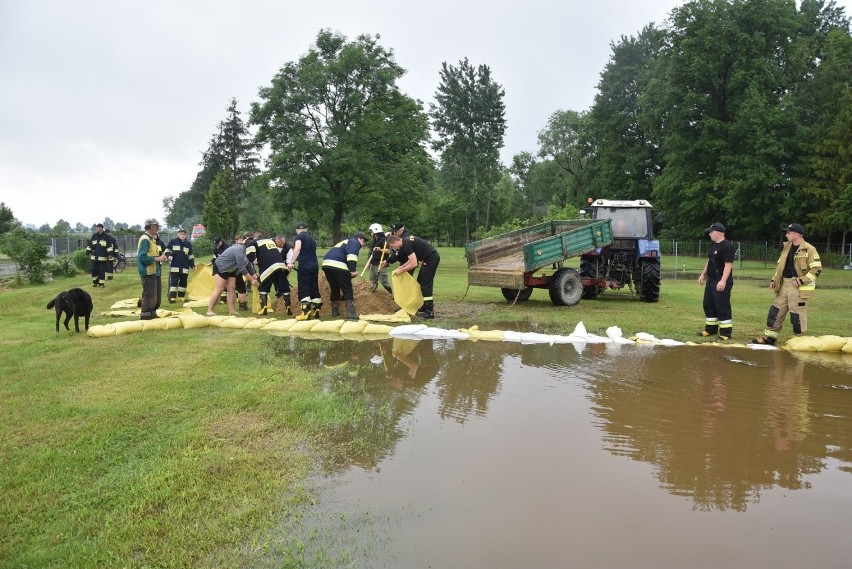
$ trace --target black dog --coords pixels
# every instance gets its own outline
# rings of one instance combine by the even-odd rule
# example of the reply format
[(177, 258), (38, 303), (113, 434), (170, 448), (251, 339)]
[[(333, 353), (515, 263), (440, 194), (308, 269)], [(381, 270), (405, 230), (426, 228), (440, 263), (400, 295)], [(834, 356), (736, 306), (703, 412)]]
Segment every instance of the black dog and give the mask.
[(47, 304), (47, 309), (55, 308), (56, 316), (56, 331), (59, 332), (59, 324), (62, 313), (64, 312), (66, 316), (64, 322), (65, 328), (70, 331), (69, 322), (72, 316), (74, 317), (75, 327), (75, 332), (80, 332), (79, 327), (79, 319), (81, 316), (85, 318), (85, 329), (88, 330), (90, 316), (93, 309), (93, 304), (91, 296), (85, 291), (79, 288), (75, 288), (59, 293), (56, 297)]

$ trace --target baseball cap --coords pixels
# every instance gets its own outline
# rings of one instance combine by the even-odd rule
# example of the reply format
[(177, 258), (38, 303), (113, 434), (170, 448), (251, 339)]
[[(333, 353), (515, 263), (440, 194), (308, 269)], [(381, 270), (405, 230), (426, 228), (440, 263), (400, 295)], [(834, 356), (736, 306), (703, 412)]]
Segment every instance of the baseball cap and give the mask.
[(712, 223), (706, 230), (705, 228), (705, 233), (709, 233), (713, 231), (717, 231), (725, 234), (726, 228), (723, 224), (716, 222), (717, 223)]
[(396, 231), (400, 229), (405, 227), (405, 224), (401, 222), (395, 222), (391, 227), (391, 231)]
[(356, 232), (353, 236), (353, 238), (367, 240), (367, 239), (364, 233), (362, 232)]
[(382, 233), (383, 229), (381, 225), (377, 223), (373, 223), (369, 228), (369, 232), (372, 233)]
[(783, 231), (788, 232), (786, 231), (791, 231), (804, 235), (805, 231), (802, 225), (796, 223), (792, 223), (783, 229)]
[(296, 229), (308, 229), (308, 225), (305, 223), (300, 223), (296, 225)]

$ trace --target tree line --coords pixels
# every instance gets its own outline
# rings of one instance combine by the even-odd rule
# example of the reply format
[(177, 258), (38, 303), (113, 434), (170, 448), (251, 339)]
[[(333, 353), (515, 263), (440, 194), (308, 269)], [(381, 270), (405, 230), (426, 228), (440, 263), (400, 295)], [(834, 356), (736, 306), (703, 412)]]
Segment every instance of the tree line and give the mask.
[(663, 221), (663, 237), (699, 238), (710, 222), (723, 221), (738, 240), (780, 240), (780, 227), (795, 220), (805, 225), (809, 234), (845, 243), (852, 228), (852, 47), (848, 16), (831, 0), (741, 0), (694, 0), (672, 10), (664, 26), (650, 25), (611, 44), (610, 58), (601, 73), (593, 106), (584, 110), (555, 110), (539, 133), (537, 150), (516, 154), (508, 165), (499, 160), (506, 130), (504, 90), (485, 63), (442, 63), (433, 102), (427, 106), (401, 92), (397, 83), (405, 72), (378, 36), (362, 35), (352, 40), (329, 30), (321, 30), (305, 55), (283, 65), (251, 105), (246, 122), (233, 98), (201, 158), (200, 171), (187, 191), (163, 201), (169, 226), (190, 226), (201, 219), (211, 235), (231, 236), (242, 228), (277, 229), (303, 222), (334, 240), (374, 222), (403, 221), (421, 235), (457, 245), (503, 228), (516, 227), (550, 217), (575, 215), (589, 197), (651, 200)]

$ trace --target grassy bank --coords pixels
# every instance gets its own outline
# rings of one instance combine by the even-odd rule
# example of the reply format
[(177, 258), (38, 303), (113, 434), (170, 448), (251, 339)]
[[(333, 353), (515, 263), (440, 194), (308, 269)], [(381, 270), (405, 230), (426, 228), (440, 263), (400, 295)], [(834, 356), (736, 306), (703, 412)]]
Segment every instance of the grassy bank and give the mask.
[[(143, 333), (93, 340), (82, 334), (55, 332), (53, 312), (44, 307), (57, 292), (76, 286), (91, 290), (87, 276), (36, 286), (0, 290), (0, 341), (4, 353), (0, 386), (0, 567), (176, 566), (244, 567), (271, 557), (284, 566), (304, 563), (302, 544), (285, 530), (313, 501), (310, 475), (342, 452), (336, 433), (356, 433), (353, 444), (370, 444), (363, 432), (376, 431), (358, 388), (317, 363), (286, 351), (286, 341), (261, 332), (209, 329)], [(664, 279), (660, 303), (646, 304), (630, 299), (626, 293), (607, 293), (598, 301), (583, 301), (576, 307), (554, 307), (545, 291), (535, 291), (530, 301), (511, 307), (496, 288), (467, 287), (463, 250), (444, 248), (436, 285), (437, 326), (525, 329), (567, 333), (581, 320), (590, 331), (601, 333), (610, 325), (620, 325), (627, 334), (642, 330), (663, 337), (691, 340), (702, 325), (701, 290), (694, 279), (703, 262), (696, 259), (690, 276)], [(852, 336), (848, 305), (852, 296), (852, 271), (825, 271), (811, 308), (811, 333)], [(763, 267), (737, 267), (734, 294), (735, 334), (742, 339), (761, 332), (772, 294), (766, 287), (769, 276)], [(103, 289), (93, 290), (96, 313), (107, 309), (114, 301), (139, 296), (139, 281), (131, 267)], [(92, 325), (112, 321), (96, 314)]]

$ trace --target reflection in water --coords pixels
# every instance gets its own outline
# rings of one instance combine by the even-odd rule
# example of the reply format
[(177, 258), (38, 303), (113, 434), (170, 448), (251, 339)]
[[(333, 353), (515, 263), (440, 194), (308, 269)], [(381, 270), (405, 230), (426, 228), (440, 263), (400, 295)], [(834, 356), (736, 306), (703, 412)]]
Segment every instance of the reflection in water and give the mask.
[[(694, 551), (706, 551), (703, 566), (833, 566), (852, 555), (845, 537), (852, 497), (848, 491), (852, 462), (852, 358), (713, 348), (594, 345), (584, 347), (439, 340), (304, 341), (281, 338), (277, 353), (326, 370), (326, 390), (362, 400), (366, 417), (359, 425), (336, 435), (364, 441), (330, 467), (340, 485), (326, 496), (310, 535), (328, 535), (312, 545), (324, 554), (342, 546), (362, 566), (629, 566), (634, 567), (697, 566)], [(734, 524), (721, 512), (741, 512)]]
[[(776, 486), (797, 490), (804, 485), (803, 476), (822, 470), (824, 451), (816, 455), (802, 444), (810, 430), (808, 415), (808, 383), (803, 364), (781, 351), (749, 354), (733, 360), (721, 358), (718, 350), (687, 348), (677, 348), (678, 355), (658, 350), (646, 353), (644, 357), (616, 360), (589, 386), (608, 450), (655, 465), (657, 477), (673, 493), (690, 497), (697, 508), (745, 511), (748, 504), (760, 501), (760, 489)], [(755, 358), (771, 360), (756, 366)]]

